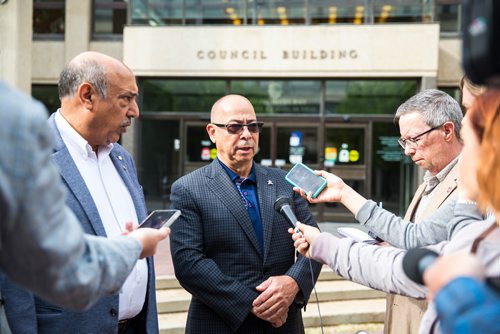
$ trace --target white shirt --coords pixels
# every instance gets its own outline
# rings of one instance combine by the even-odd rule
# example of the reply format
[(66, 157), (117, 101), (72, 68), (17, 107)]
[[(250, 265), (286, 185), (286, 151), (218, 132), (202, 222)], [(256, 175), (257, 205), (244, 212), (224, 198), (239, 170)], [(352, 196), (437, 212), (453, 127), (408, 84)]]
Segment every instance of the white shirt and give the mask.
[[(118, 236), (122, 233), (126, 222), (138, 223), (137, 215), (133, 201), (127, 188), (115, 167), (109, 155), (113, 147), (113, 143), (107, 146), (99, 146), (97, 156), (88, 143), (64, 118), (58, 110), (55, 116), (56, 126), (92, 197), (98, 211), (106, 233), (108, 237)], [(119, 297), (119, 319), (129, 319), (139, 314), (143, 307), (146, 298), (148, 271), (146, 259), (138, 261), (122, 287)]]

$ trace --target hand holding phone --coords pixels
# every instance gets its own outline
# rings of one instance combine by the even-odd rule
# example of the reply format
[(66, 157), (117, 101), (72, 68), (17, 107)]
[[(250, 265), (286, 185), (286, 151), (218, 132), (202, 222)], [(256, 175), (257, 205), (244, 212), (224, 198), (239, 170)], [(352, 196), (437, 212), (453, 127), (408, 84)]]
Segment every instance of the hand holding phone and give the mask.
[(144, 219), (139, 226), (139, 228), (147, 227), (152, 228), (159, 229), (164, 226), (168, 227), (180, 216), (181, 212), (180, 210), (154, 210)]
[(312, 194), (312, 198), (316, 198), (321, 192), (325, 187), (327, 183), (326, 179), (320, 176), (315, 174), (313, 170), (301, 163), (297, 163), (288, 173), (284, 178), (293, 185), (303, 190), (307, 196), (310, 192)]

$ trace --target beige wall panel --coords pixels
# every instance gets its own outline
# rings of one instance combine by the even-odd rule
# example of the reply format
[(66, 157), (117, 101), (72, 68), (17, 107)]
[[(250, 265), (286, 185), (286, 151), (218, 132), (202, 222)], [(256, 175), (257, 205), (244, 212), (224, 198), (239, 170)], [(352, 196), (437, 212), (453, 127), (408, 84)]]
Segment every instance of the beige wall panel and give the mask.
[(32, 45), (32, 82), (38, 84), (56, 84), (60, 73), (66, 63), (65, 58), (65, 45), (64, 41), (34, 41)]
[(90, 44), (90, 51), (95, 51), (100, 52), (120, 60), (124, 59), (123, 58), (123, 42), (119, 41), (91, 41)]
[(25, 0), (23, 1), (8, 1), (0, 6), (0, 79), (5, 81), (12, 86), (22, 90), (29, 95), (31, 91), (31, 66), (32, 15), (32, 0)]
[(442, 39), (439, 43), (439, 59), (438, 82), (438, 86), (458, 86), (460, 80), (463, 74), (463, 70), (461, 64), (462, 59), (461, 54), (462, 43), (460, 39)]
[(124, 61), (140, 76), (238, 76), (345, 77), (351, 76), (404, 77), (437, 76), (438, 64), (439, 26), (435, 24), (415, 24), (413, 25), (378, 25), (326, 27), (322, 26), (280, 27), (223, 27), (207, 26), (202, 28), (194, 27), (126, 27), (124, 33)]

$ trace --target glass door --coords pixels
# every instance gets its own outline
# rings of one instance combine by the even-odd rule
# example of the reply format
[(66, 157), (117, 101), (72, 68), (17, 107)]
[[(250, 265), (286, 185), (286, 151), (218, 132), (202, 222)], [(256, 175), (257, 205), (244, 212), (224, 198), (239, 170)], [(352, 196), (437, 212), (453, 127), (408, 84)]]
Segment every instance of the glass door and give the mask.
[[(323, 156), (323, 165), (325, 170), (334, 174), (343, 179), (345, 183), (364, 196), (370, 196), (371, 175), (370, 171), (371, 163), (371, 155), (369, 141), (371, 140), (369, 123), (344, 124), (340, 123), (327, 124), (325, 125)], [(349, 221), (353, 221), (353, 216), (343, 205), (335, 203), (326, 203), (321, 209), (319, 219), (322, 221), (342, 222)]]

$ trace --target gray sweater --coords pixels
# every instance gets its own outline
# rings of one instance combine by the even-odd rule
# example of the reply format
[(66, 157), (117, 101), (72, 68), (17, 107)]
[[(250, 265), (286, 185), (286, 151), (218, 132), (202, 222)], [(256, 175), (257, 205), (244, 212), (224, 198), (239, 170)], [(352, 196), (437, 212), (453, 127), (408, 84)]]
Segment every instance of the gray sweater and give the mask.
[[(402, 260), (407, 251), (392, 247), (383, 247), (356, 242), (349, 238), (340, 239), (328, 233), (321, 233), (314, 242), (311, 250), (313, 259), (328, 265), (338, 274), (350, 280), (378, 290), (390, 293), (394, 293), (421, 299), (425, 298), (427, 291), (426, 287), (413, 282), (405, 274), (402, 267)], [(426, 247), (442, 254), (448, 254), (460, 252), (470, 252), (471, 245), (475, 238), (493, 223), (494, 218), (472, 224), (453, 234), (450, 241), (444, 241), (438, 244)], [(500, 270), (500, 229), (498, 228), (480, 243), (477, 254), (485, 266), (487, 276), (500, 276)], [(420, 329), (420, 333), (429, 333), (432, 324), (437, 317), (432, 302), (423, 318)], [(457, 205), (455, 209), (455, 216), (467, 220), (468, 212)], [(436, 333), (440, 333), (439, 326), (436, 326)]]
[[(454, 234), (469, 224), (480, 221), (484, 219), (476, 205), (457, 202), (457, 200), (453, 200), (441, 207), (427, 218), (416, 224), (401, 218), (388, 211), (377, 206), (375, 202), (368, 200), (359, 210), (356, 217), (360, 224), (364, 226), (381, 238), (397, 248), (408, 249), (436, 244), (445, 240), (450, 240)], [(454, 216), (455, 205), (457, 208), (458, 216)]]

